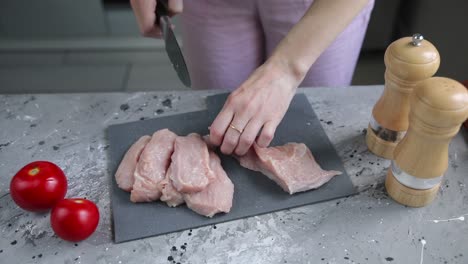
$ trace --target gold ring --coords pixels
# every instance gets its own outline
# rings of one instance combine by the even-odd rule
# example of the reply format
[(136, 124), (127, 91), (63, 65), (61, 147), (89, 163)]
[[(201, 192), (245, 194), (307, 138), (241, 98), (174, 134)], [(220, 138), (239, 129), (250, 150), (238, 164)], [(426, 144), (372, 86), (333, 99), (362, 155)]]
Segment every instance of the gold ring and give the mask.
[(239, 129), (233, 125), (231, 124), (229, 124), (229, 127), (235, 130), (241, 134), (242, 134), (243, 130)]

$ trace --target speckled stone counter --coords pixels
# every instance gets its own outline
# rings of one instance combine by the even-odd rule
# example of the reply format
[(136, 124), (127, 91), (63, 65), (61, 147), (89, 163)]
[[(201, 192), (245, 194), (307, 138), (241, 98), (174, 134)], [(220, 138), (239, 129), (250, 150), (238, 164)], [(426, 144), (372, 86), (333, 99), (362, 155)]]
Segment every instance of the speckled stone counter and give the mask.
[[(361, 193), (355, 196), (197, 229), (119, 244), (112, 243), (109, 185), (110, 177), (107, 167), (107, 145), (104, 132), (107, 125), (205, 109), (204, 96), (217, 93), (213, 91), (134, 93), (12, 95), (0, 96), (0, 263), (244, 263), (468, 263), (468, 198), (468, 133), (462, 130), (450, 144), (449, 166), (437, 199), (429, 206), (419, 209), (407, 208), (396, 203), (386, 195), (383, 184), (389, 161), (378, 158), (367, 151), (365, 143), (365, 132), (372, 107), (382, 92), (383, 86), (301, 89), (308, 97), (324, 128), (343, 160), (347, 171)], [(48, 160), (56, 163), (65, 171), (69, 181), (68, 197), (85, 197), (96, 202), (101, 212), (100, 223), (96, 232), (89, 239), (76, 244), (63, 241), (54, 235), (49, 223), (49, 215), (25, 212), (16, 206), (9, 195), (9, 181), (19, 168), (34, 160)], [(422, 240), (427, 243), (423, 249)]]

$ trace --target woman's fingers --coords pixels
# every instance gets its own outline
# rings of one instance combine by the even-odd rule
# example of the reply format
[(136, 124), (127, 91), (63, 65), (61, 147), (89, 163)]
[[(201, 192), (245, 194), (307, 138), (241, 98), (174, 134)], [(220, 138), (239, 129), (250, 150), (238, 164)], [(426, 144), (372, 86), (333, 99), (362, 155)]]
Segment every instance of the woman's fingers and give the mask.
[(215, 119), (210, 127), (210, 136), (209, 138), (211, 143), (216, 146), (220, 146), (223, 142), (224, 137), (226, 132), (227, 132), (229, 125), (233, 119), (234, 115), (234, 112), (229, 108), (231, 107), (224, 107)]
[(254, 118), (249, 121), (242, 134), (240, 137), (238, 144), (235, 150), (235, 154), (239, 156), (246, 154), (249, 149), (252, 145), (256, 138), (263, 124), (262, 123), (259, 119), (254, 119)]
[(155, 14), (156, 4), (156, 0), (130, 0), (131, 5), (134, 13), (136, 17), (139, 28), (142, 35), (146, 37), (161, 37), (161, 32), (159, 28), (155, 27), (155, 20), (156, 16)]
[(275, 132), (277, 127), (279, 123), (278, 121), (269, 121), (265, 123), (263, 127), (260, 135), (257, 140), (257, 143), (259, 147), (264, 147), (262, 148), (268, 147), (274, 137)]
[(226, 130), (225, 135), (220, 149), (223, 154), (229, 155), (233, 153), (239, 142), (239, 140), (249, 120), (247, 117), (235, 114), (233, 120), (228, 125), (227, 132)]
[[(155, 21), (156, 17), (155, 12), (157, 3), (156, 0), (130, 0), (131, 5), (134, 13), (136, 17), (139, 28), (142, 35), (146, 37), (152, 37), (159, 38), (162, 34), (160, 28), (156, 25)], [(173, 16), (183, 11), (183, 0), (169, 0), (168, 3), (169, 15)]]
[(223, 154), (228, 155), (232, 154), (238, 142), (240, 134), (239, 132), (229, 127), (225, 134), (222, 145), (221, 145), (220, 149)]
[(182, 12), (183, 10), (183, 0), (169, 0), (168, 5), (169, 12), (171, 16), (173, 16), (177, 14)]

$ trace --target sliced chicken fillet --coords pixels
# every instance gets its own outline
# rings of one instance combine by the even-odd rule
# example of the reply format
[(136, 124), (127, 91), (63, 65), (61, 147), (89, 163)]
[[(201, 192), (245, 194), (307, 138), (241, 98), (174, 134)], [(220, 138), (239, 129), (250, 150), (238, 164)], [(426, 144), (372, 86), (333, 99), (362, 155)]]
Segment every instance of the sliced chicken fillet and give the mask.
[(214, 173), (215, 178), (206, 188), (199, 192), (190, 194), (184, 194), (184, 199), (188, 207), (197, 213), (208, 217), (212, 217), (216, 214), (221, 212), (228, 213), (232, 206), (234, 190), (234, 186), (233, 184), (222, 167), (220, 159), (215, 153), (210, 151), (209, 155), (210, 159), (210, 166)]
[(172, 181), (169, 176), (172, 174), (172, 163), (167, 171), (165, 179), (160, 182), (160, 187), (162, 194), (160, 198), (161, 201), (166, 202), (168, 206), (173, 207), (175, 207), (179, 205), (184, 203), (184, 200), (182, 194), (176, 190), (173, 186)]
[(171, 158), (172, 166), (172, 172), (170, 178), (172, 181), (173, 185), (177, 191), (187, 193), (193, 193), (201, 191), (214, 179), (214, 175), (209, 165), (209, 158), (208, 147), (200, 135), (193, 133), (183, 137), (177, 137), (174, 144), (174, 152)]
[(129, 192), (132, 190), (134, 182), (134, 174), (138, 160), (146, 144), (150, 141), (151, 137), (147, 135), (141, 137), (128, 149), (123, 158), (115, 174), (115, 178), (119, 188)]
[(174, 142), (177, 136), (177, 135), (167, 129), (163, 129), (155, 132), (141, 154), (134, 173), (135, 179), (130, 198), (132, 202), (148, 202), (158, 200), (161, 195), (161, 191), (159, 188), (158, 183), (164, 179), (170, 163), (170, 158), (174, 150)]
[(330, 180), (335, 176), (341, 174), (341, 172), (332, 170), (328, 171), (322, 169), (313, 156), (311, 152), (304, 143), (288, 143), (282, 146), (264, 148), (260, 148), (255, 143), (246, 155), (237, 158), (242, 166), (252, 170), (259, 171), (275, 182), (285, 191), (291, 194), (318, 188)]

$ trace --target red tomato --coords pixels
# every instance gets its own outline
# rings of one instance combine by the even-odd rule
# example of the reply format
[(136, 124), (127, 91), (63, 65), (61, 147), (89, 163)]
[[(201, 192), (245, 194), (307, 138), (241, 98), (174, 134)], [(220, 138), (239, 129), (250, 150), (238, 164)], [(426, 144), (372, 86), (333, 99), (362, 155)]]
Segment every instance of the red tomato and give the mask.
[(17, 205), (25, 210), (39, 212), (49, 210), (59, 201), (65, 197), (67, 190), (67, 180), (62, 170), (56, 164), (46, 161), (36, 161), (28, 164), (18, 171), (12, 179), (10, 183), (10, 192), (11, 196)]
[(79, 198), (72, 199), (65, 199), (58, 202), (51, 212), (51, 226), (55, 233), (62, 239), (75, 242), (83, 240), (89, 237), (95, 230), (99, 222), (99, 212), (97, 206), (91, 201)]

